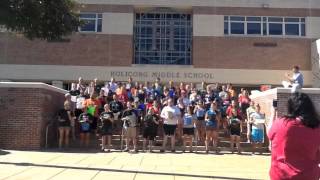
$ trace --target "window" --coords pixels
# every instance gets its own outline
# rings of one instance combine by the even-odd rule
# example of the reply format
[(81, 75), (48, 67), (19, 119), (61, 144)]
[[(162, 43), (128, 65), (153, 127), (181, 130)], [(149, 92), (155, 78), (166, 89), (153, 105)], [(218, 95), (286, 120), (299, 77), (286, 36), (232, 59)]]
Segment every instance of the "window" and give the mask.
[(245, 28), (244, 17), (232, 16), (230, 18), (230, 33), (233, 34), (245, 34)]
[(159, 8), (153, 12), (143, 13), (137, 13), (135, 21), (135, 32), (134, 36), (135, 64), (166, 64), (189, 65), (191, 64), (192, 40), (192, 32), (191, 15), (182, 13), (174, 12), (170, 9), (163, 8)]
[(80, 16), (80, 20), (82, 20), (84, 24), (82, 25), (81, 26), (79, 29), (80, 32), (101, 32), (102, 30), (102, 14), (90, 13), (81, 13)]
[(250, 16), (246, 17), (238, 16), (224, 16), (224, 35), (254, 35), (269, 36), (267, 35), (276, 36), (305, 36), (305, 18), (287, 17), (260, 17)]
[(261, 35), (261, 17), (247, 17), (247, 34), (257, 35)]

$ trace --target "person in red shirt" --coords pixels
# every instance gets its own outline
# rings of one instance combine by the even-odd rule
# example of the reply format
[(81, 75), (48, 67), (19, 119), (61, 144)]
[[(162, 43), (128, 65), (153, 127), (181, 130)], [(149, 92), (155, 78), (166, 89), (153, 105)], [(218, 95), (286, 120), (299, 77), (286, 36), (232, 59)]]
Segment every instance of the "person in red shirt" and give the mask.
[(320, 121), (313, 104), (308, 96), (302, 93), (294, 93), (288, 100), (288, 115), (274, 120), (268, 134), (268, 136), (271, 142), (271, 148), (272, 156), (270, 172), (270, 180), (319, 180), (320, 176)]
[(231, 117), (233, 115), (232, 112), (235, 108), (237, 112), (237, 115), (241, 117), (242, 119), (242, 113), (240, 109), (238, 107), (236, 100), (232, 100), (231, 103), (231, 105), (229, 105), (226, 111), (226, 113), (227, 117)]

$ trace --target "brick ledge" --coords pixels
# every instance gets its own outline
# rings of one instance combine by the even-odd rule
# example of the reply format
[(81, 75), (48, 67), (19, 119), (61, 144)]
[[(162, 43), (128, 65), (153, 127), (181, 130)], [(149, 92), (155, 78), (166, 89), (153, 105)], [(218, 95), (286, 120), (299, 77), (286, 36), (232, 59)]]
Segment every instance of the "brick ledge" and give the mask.
[(0, 82), (0, 88), (40, 88), (49, 90), (64, 94), (68, 92), (69, 91), (64, 90), (54, 86), (49, 85), (44, 83), (38, 82)]

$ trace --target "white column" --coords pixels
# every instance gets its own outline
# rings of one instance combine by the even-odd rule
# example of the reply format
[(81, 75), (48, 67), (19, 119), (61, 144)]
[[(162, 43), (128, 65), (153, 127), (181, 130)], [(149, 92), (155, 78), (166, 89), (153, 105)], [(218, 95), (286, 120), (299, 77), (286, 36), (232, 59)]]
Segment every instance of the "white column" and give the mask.
[(132, 35), (133, 33), (133, 28), (134, 20), (133, 13), (103, 13), (102, 28), (102, 33), (104, 34), (108, 34), (127, 35)]
[(312, 73), (313, 75), (313, 87), (318, 88), (320, 88), (320, 39), (319, 39), (312, 43), (311, 54)]
[(219, 37), (220, 36), (224, 36), (224, 16), (222, 15), (204, 15), (197, 14), (193, 15), (193, 36), (215, 36)]
[(311, 38), (317, 39), (320, 38), (320, 17), (306, 17), (306, 37)]

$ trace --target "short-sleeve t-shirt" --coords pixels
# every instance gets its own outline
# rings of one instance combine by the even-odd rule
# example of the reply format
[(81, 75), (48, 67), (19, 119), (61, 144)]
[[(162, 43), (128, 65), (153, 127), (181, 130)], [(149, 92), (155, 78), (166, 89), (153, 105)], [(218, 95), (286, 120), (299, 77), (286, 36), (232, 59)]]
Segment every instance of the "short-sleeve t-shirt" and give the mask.
[(101, 123), (103, 127), (110, 127), (112, 126), (112, 122), (111, 120), (113, 117), (113, 113), (111, 112), (102, 112), (100, 115)]
[(252, 125), (252, 129), (264, 129), (264, 125), (265, 115), (260, 113), (255, 112), (253, 113), (252, 113), (250, 117), (253, 118), (254, 121)]
[(158, 121), (159, 119), (159, 118), (156, 114), (150, 115), (152, 114), (147, 114), (149, 115), (146, 115), (143, 122), (144, 122), (144, 127), (147, 128), (145, 127), (149, 127), (153, 128), (158, 126), (157, 125), (154, 121)]
[(128, 109), (124, 111), (123, 114), (122, 118), (124, 121), (124, 127), (136, 127), (137, 125), (137, 116), (134, 109)]
[(70, 126), (70, 122), (71, 124), (68, 113), (70, 113), (71, 116), (72, 114), (72, 112), (68, 110), (62, 109), (61, 109), (58, 114), (60, 120), (58, 124), (60, 126)]
[(164, 120), (164, 124), (175, 125), (177, 124), (180, 116), (181, 116), (181, 112), (179, 108), (175, 106), (166, 106), (162, 109), (161, 114), (161, 116)]
[(193, 118), (194, 118), (191, 114), (185, 113), (183, 117), (183, 127), (186, 128), (193, 128), (194, 127), (193, 122)]
[(303, 125), (300, 119), (282, 117), (274, 121), (268, 133), (268, 136), (271, 142), (271, 149), (272, 155), (271, 159), (270, 179), (285, 179), (308, 180), (318, 180), (320, 176), (320, 169), (319, 165), (320, 159), (320, 149), (319, 151), (320, 143), (320, 127), (312, 129), (307, 127)]

